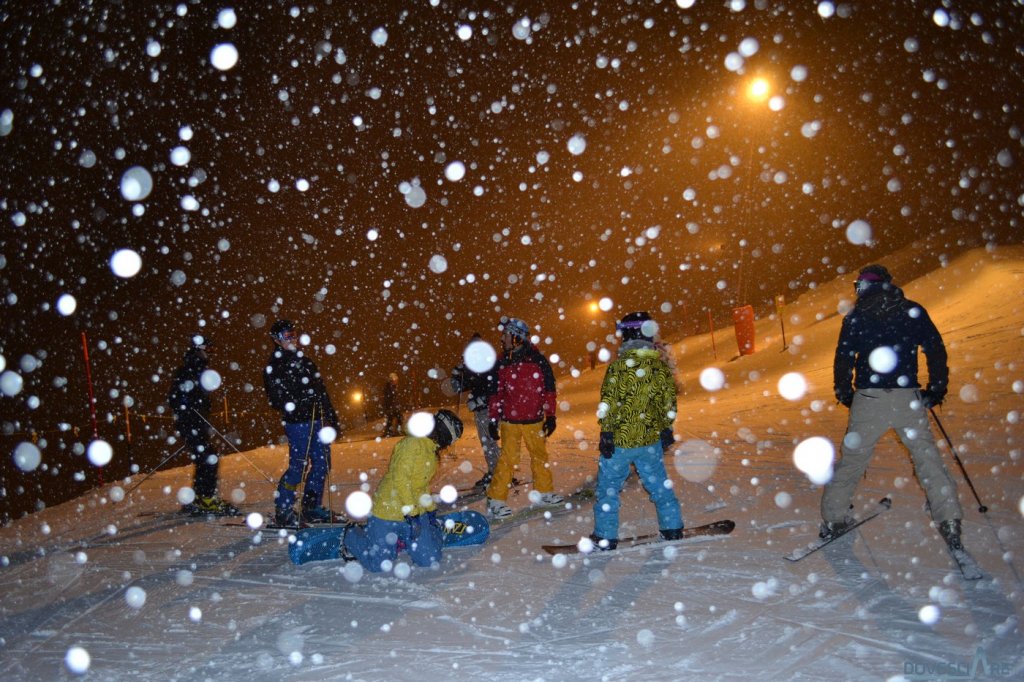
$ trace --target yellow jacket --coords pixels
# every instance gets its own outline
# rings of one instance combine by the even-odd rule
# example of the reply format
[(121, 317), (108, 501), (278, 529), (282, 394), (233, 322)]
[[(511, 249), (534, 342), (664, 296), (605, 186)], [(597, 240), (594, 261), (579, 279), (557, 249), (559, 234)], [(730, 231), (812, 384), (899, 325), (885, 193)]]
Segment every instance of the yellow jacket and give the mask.
[(436, 509), (428, 486), (438, 467), (437, 444), (429, 438), (408, 436), (403, 438), (395, 445), (387, 471), (381, 480), (374, 495), (372, 513), (377, 518), (390, 521), (402, 521), (407, 516), (414, 516)]

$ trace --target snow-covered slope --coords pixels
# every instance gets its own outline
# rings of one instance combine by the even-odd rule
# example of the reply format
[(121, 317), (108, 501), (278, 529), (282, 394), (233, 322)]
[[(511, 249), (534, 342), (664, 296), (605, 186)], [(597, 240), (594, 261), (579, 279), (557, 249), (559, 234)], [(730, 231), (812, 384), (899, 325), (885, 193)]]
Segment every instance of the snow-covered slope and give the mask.
[[(781, 558), (816, 533), (820, 492), (791, 464), (794, 445), (814, 435), (840, 440), (846, 413), (831, 396), (831, 361), (849, 280), (828, 281), (784, 310), (788, 346), (783, 352), (778, 319), (758, 321), (758, 353), (738, 358), (728, 329), (716, 335), (717, 362), (708, 336), (686, 339), (673, 347), (684, 384), (672, 470), (688, 525), (729, 517), (738, 523), (734, 535), (668, 547), (651, 546), (565, 561), (540, 553), (541, 543), (574, 540), (592, 529), (589, 506), (495, 527), (486, 546), (450, 551), (437, 571), (402, 566), (389, 576), (362, 575), (357, 566), (333, 561), (294, 567), (287, 558), (287, 535), (186, 519), (174, 514), (177, 491), (191, 481), (188, 467), (160, 472), (122, 499), (136, 478), (0, 528), (2, 598), (0, 630), (0, 675), (5, 679), (46, 680), (70, 678), (156, 680), (415, 680), (429, 679), (547, 680), (754, 679), (760, 680), (933, 679), (956, 674), (983, 679), (1020, 679), (1024, 671), (1021, 565), (1023, 495), (1020, 415), (1024, 400), (1024, 247), (971, 251), (905, 285), (906, 294), (927, 307), (949, 346), (953, 389), (940, 414), (989, 513), (983, 516), (947, 451), (965, 510), (965, 541), (988, 576), (970, 584), (960, 579), (929, 519), (907, 455), (894, 437), (883, 438), (855, 502), (862, 509), (889, 493), (894, 508), (850, 536), (795, 565)], [(572, 490), (596, 473), (596, 403), (603, 367), (559, 383), (563, 410), (550, 445), (558, 488)], [(267, 511), (286, 456), (281, 448), (264, 448), (224, 458), (221, 489), (249, 510)], [(348, 493), (381, 477), (393, 443), (355, 433), (333, 446), (332, 505), (341, 508)], [(471, 436), (446, 453), (436, 484), (476, 481), (483, 458)], [(655, 530), (654, 510), (633, 478), (624, 493), (622, 534)], [(810, 384), (807, 394), (793, 402), (780, 396), (776, 382), (787, 372), (799, 372)], [(701, 387), (700, 372), (710, 367), (722, 370), (726, 386), (713, 392)], [(514, 507), (528, 504), (522, 493), (511, 500)], [(890, 262), (914, 261), (906, 252)]]

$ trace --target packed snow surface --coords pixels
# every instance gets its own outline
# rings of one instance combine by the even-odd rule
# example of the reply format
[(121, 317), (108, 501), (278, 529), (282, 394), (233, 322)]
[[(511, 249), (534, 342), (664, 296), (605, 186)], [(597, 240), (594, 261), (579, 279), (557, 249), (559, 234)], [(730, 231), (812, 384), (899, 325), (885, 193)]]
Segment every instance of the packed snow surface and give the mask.
[[(728, 517), (738, 524), (733, 535), (598, 554), (551, 557), (540, 551), (543, 543), (573, 542), (592, 531), (590, 503), (495, 526), (486, 545), (448, 551), (437, 570), (414, 568), (401, 560), (390, 574), (371, 575), (339, 560), (294, 566), (287, 557), (288, 533), (183, 517), (175, 512), (192, 479), (190, 466), (161, 471), (132, 491), (141, 475), (0, 528), (0, 677), (13, 680), (96, 679), (171, 680), (662, 680), (838, 680), (1023, 679), (1021, 556), (1024, 497), (1020, 416), (1024, 399), (1024, 247), (972, 251), (907, 283), (899, 279), (916, 259), (913, 249), (886, 260), (909, 297), (925, 305), (943, 335), (950, 354), (951, 394), (938, 412), (988, 512), (982, 515), (944, 441), (941, 446), (965, 506), (964, 540), (987, 576), (976, 583), (963, 581), (929, 518), (907, 454), (891, 434), (882, 441), (854, 502), (860, 513), (888, 494), (894, 507), (857, 531), (796, 564), (781, 557), (815, 537), (821, 489), (793, 463), (796, 447), (816, 437), (838, 451), (847, 415), (832, 397), (831, 365), (839, 324), (853, 292), (847, 277), (818, 287), (784, 309), (788, 345), (783, 349), (778, 318), (758, 320), (757, 353), (739, 358), (729, 330), (710, 336), (690, 337), (672, 346), (684, 387), (669, 468), (690, 526)], [(604, 367), (559, 379), (560, 421), (549, 442), (557, 489), (571, 492), (596, 474), (598, 390)], [(331, 506), (342, 511), (351, 492), (374, 489), (395, 441), (375, 439), (373, 426), (343, 434), (333, 446)], [(274, 479), (286, 464), (283, 446), (228, 455), (221, 468), (221, 492), (248, 512), (270, 512)], [(478, 478), (483, 459), (464, 405), (467, 433), (443, 458), (435, 486), (467, 486)], [(624, 492), (622, 536), (656, 530), (653, 508), (633, 477)], [(509, 498), (514, 509), (529, 505), (525, 490)]]

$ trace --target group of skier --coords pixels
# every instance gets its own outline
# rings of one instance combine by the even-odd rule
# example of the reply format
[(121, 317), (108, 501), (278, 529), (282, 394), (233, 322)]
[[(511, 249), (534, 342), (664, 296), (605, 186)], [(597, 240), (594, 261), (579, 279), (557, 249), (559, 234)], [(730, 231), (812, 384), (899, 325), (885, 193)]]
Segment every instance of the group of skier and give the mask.
[[(951, 550), (964, 551), (960, 535), (962, 514), (954, 483), (942, 461), (929, 427), (928, 410), (943, 403), (948, 383), (947, 357), (942, 339), (922, 305), (906, 299), (883, 265), (863, 267), (856, 280), (856, 304), (844, 319), (834, 359), (834, 390), (838, 402), (849, 409), (849, 421), (841, 446), (841, 458), (822, 496), (820, 538), (836, 537), (851, 527), (850, 501), (880, 437), (892, 427), (911, 453), (915, 470), (928, 499), (931, 515)], [(665, 454), (674, 441), (673, 426), (677, 409), (677, 386), (666, 348), (658, 340), (658, 325), (646, 311), (626, 314), (615, 327), (622, 342), (603, 379), (597, 416), (600, 428), (594, 527), (590, 538), (596, 551), (614, 550), (618, 543), (620, 491), (634, 467), (656, 510), (660, 534), (666, 541), (681, 538), (684, 526), (679, 502), (665, 467)], [(503, 318), (499, 326), (502, 355), (492, 367), (476, 371), (463, 364), (452, 370), (452, 388), (466, 394), (488, 470), (475, 486), (485, 491), (487, 512), (495, 520), (514, 513), (507, 503), (524, 444), (529, 456), (534, 504), (560, 505), (565, 499), (555, 491), (546, 441), (556, 430), (556, 385), (550, 361), (532, 344), (529, 326), (519, 318)], [(335, 520), (322, 505), (323, 484), (330, 467), (330, 444), (338, 433), (339, 422), (315, 363), (299, 350), (294, 324), (281, 319), (269, 330), (275, 346), (263, 376), (270, 405), (281, 413), (289, 445), (289, 464), (277, 487), (275, 521), (282, 526)], [(435, 412), (430, 434), (408, 434), (395, 445), (388, 470), (377, 487), (368, 523), (345, 532), (344, 555), (374, 572), (388, 567), (403, 547), (415, 564), (427, 567), (441, 559), (442, 536), (430, 487), (441, 451), (462, 436), (463, 422), (449, 410)], [(179, 429), (196, 463), (193, 513), (238, 513), (216, 496), (216, 453), (207, 440), (209, 401), (199, 376), (206, 367), (209, 341), (198, 335), (188, 351), (169, 398)], [(927, 357), (928, 381), (923, 389), (918, 381), (917, 352), (920, 347)], [(293, 509), (298, 487), (308, 466), (300, 514)]]

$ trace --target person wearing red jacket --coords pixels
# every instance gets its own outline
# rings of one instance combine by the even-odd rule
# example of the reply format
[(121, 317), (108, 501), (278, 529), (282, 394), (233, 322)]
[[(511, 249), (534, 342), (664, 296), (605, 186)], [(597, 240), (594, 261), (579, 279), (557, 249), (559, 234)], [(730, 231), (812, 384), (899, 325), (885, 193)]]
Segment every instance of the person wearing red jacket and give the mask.
[(553, 491), (553, 479), (548, 463), (548, 455), (545, 439), (556, 430), (556, 389), (553, 371), (548, 360), (530, 341), (529, 327), (521, 319), (511, 318), (503, 322), (501, 340), (505, 355), (497, 364), (498, 388), (488, 404), (490, 437), (501, 442), (501, 452), (490, 483), (487, 488), (487, 510), (493, 518), (509, 517), (513, 513), (507, 502), (514, 470), (518, 467), (520, 456), (520, 443), (525, 443), (530, 459), (534, 491), (540, 495), (535, 501), (549, 505), (561, 504), (565, 499)]

